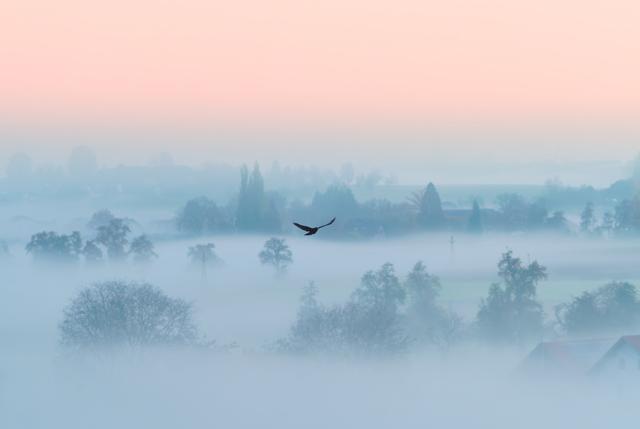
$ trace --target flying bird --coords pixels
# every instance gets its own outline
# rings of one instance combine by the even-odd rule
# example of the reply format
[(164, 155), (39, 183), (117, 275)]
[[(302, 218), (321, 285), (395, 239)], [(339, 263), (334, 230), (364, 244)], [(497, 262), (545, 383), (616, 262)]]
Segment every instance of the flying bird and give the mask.
[(306, 232), (305, 236), (315, 235), (318, 231), (318, 230), (322, 228), (330, 225), (333, 224), (336, 219), (335, 217), (329, 222), (321, 226), (315, 227), (311, 227), (307, 226), (294, 222), (293, 224), (297, 227)]

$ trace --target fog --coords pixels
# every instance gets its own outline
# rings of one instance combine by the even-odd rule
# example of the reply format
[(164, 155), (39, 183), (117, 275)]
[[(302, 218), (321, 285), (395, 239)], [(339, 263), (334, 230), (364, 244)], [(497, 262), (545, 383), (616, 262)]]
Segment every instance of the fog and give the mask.
[(631, 428), (638, 423), (640, 391), (640, 113), (639, 1), (469, 1), (158, 1), (0, 0), (0, 379), (0, 429), (470, 428), (505, 429)]
[[(19, 156), (0, 185), (0, 428), (16, 428), (327, 427), (615, 427), (633, 421), (640, 393), (635, 372), (625, 381), (616, 376), (588, 371), (602, 356), (592, 358), (582, 372), (566, 366), (535, 373), (523, 370), (538, 343), (603, 340), (610, 348), (620, 336), (640, 333), (640, 307), (635, 288), (640, 282), (636, 184), (621, 170), (622, 180), (607, 187), (571, 187), (562, 185), (442, 186), (397, 186), (380, 174), (343, 166), (342, 171), (272, 167), (263, 180), (258, 165), (251, 171), (221, 164), (204, 171), (167, 165), (95, 170), (95, 157), (83, 149), (87, 164), (73, 164), (53, 175), (42, 174)], [(338, 222), (312, 236), (303, 236), (290, 222), (323, 222), (336, 215)], [(149, 340), (147, 317), (156, 313), (174, 337)], [(273, 254), (263, 255), (271, 238), (280, 238), (292, 257), (275, 263)], [(582, 314), (590, 296), (598, 309)], [(509, 296), (524, 292), (524, 308)], [(99, 299), (82, 308), (82, 299), (91, 299), (92, 290)], [(540, 316), (540, 320), (519, 316), (521, 310)], [(184, 323), (184, 331), (174, 331), (173, 323)], [(73, 320), (86, 324), (81, 333)], [(186, 316), (182, 321), (166, 308)]]
[[(571, 238), (500, 235), (479, 237), (459, 235), (452, 253), (448, 234), (430, 234), (401, 239), (351, 243), (289, 238), (295, 259), (286, 278), (278, 279), (258, 263), (257, 254), (266, 236), (227, 236), (214, 238), (223, 266), (213, 271), (204, 285), (189, 266), (185, 251), (194, 240), (158, 242), (158, 259), (151, 267), (47, 269), (37, 269), (17, 245), (11, 248), (14, 257), (3, 265), (2, 299), (0, 306), (0, 337), (3, 345), (0, 360), (0, 402), (2, 427), (210, 427), (214, 425), (229, 427), (422, 427), (429, 425), (452, 427), (559, 427), (564, 426), (601, 427), (622, 424), (633, 417), (638, 391), (620, 393), (582, 379), (531, 380), (513, 376), (519, 362), (529, 350), (525, 348), (506, 349), (464, 345), (445, 354), (426, 352), (390, 359), (344, 359), (325, 357), (298, 358), (269, 353), (265, 345), (286, 334), (295, 316), (302, 285), (315, 280), (324, 303), (345, 301), (364, 272), (390, 260), (401, 274), (421, 259), (442, 279), (442, 299), (470, 320), (491, 282), (496, 280), (495, 263), (506, 247), (548, 265), (550, 280), (539, 287), (539, 296), (547, 306), (612, 279), (640, 280), (640, 266), (634, 263), (640, 253), (638, 241), (586, 242)], [(86, 284), (113, 277), (151, 281), (172, 296), (184, 297), (195, 304), (197, 322), (209, 339), (238, 345), (227, 352), (154, 349), (101, 356), (65, 357), (59, 344), (57, 330), (65, 304)]]
[(346, 162), (354, 163), (360, 170), (378, 170), (396, 177), (401, 184), (422, 184), (425, 174), (440, 184), (540, 184), (552, 177), (574, 186), (586, 183), (600, 188), (628, 174), (630, 161), (638, 152), (637, 143), (640, 131), (633, 121), (594, 121), (586, 119), (573, 121), (532, 120), (526, 121), (427, 121), (344, 123), (241, 123), (212, 121), (207, 123), (141, 122), (128, 123), (123, 121), (76, 123), (3, 121), (0, 117), (0, 141), (4, 150), (0, 155), (0, 166), (5, 165), (13, 152), (29, 152), (37, 165), (64, 166), (72, 149), (78, 146), (89, 146), (97, 152), (100, 166), (145, 165), (156, 162), (163, 154), (170, 154), (177, 164), (197, 167), (206, 163), (213, 164), (224, 162), (234, 165), (256, 161), (269, 166), (274, 160), (285, 164), (335, 168)]

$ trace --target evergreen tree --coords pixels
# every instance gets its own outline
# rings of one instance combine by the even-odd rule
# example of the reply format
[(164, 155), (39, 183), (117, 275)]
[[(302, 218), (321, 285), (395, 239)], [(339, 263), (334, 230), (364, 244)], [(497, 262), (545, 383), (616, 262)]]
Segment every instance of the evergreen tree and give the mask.
[(580, 228), (581, 232), (586, 233), (591, 233), (595, 223), (595, 217), (593, 203), (588, 202), (585, 206), (581, 213), (580, 220)]
[(430, 182), (424, 190), (414, 194), (411, 200), (418, 210), (418, 222), (424, 227), (430, 229), (436, 229), (443, 226), (445, 219), (440, 197), (435, 186)]
[(240, 174), (241, 178), (240, 189), (238, 197), (237, 211), (236, 214), (236, 222), (238, 229), (242, 230), (246, 228), (250, 221), (249, 220), (250, 213), (248, 207), (248, 196), (247, 192), (248, 182), (248, 169), (246, 165), (241, 166)]
[(258, 231), (262, 230), (262, 223), (265, 207), (264, 183), (258, 164), (256, 163), (247, 184), (247, 200), (248, 220), (246, 227), (247, 231)]
[(238, 204), (236, 216), (236, 224), (239, 230), (248, 232), (269, 231), (276, 231), (280, 229), (280, 222), (278, 212), (272, 199), (268, 198), (265, 192), (263, 178), (260, 172), (259, 165), (256, 163), (250, 175), (247, 167), (243, 166), (241, 170), (241, 184), (238, 199)]

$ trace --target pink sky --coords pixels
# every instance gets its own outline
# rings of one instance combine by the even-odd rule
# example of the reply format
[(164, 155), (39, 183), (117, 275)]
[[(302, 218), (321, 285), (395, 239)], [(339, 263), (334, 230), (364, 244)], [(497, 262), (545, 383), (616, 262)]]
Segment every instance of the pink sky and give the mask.
[(187, 120), (233, 119), (238, 121), (320, 119), (341, 121), (383, 119), (393, 120), (573, 117), (637, 119), (640, 113), (640, 2), (636, 0), (272, 0), (110, 0), (5, 1), (0, 8), (0, 114), (6, 118), (43, 119), (127, 118)]

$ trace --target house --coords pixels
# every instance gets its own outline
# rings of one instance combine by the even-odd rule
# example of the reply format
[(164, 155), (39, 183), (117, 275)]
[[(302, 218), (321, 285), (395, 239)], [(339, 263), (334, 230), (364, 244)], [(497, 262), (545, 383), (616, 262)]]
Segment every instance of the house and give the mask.
[(640, 378), (640, 335), (628, 335), (620, 338), (595, 364), (589, 372), (590, 375), (609, 379), (632, 380), (636, 384)]
[(547, 374), (573, 376), (585, 375), (609, 348), (614, 343), (615, 339), (609, 338), (604, 339), (564, 340), (545, 342), (541, 342), (529, 353), (516, 372), (523, 374)]

